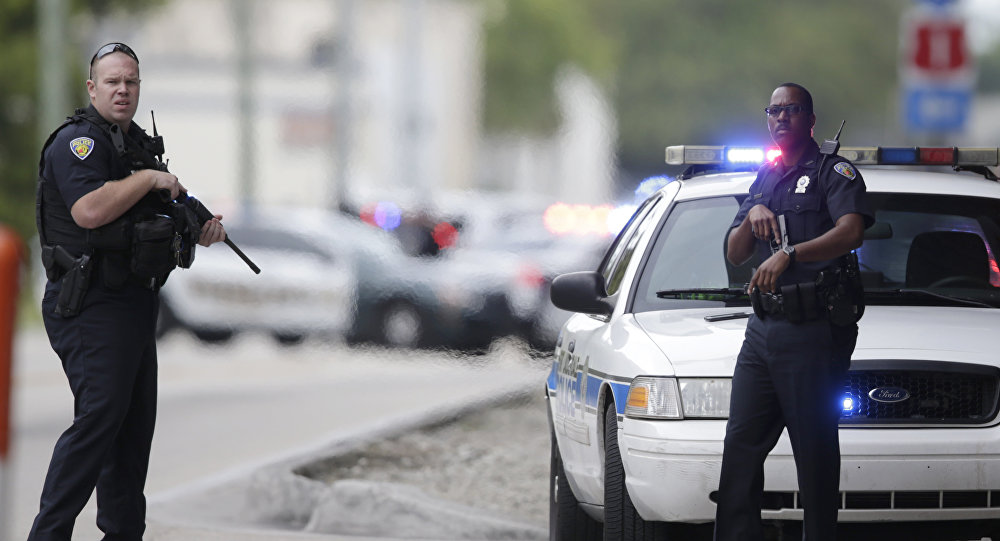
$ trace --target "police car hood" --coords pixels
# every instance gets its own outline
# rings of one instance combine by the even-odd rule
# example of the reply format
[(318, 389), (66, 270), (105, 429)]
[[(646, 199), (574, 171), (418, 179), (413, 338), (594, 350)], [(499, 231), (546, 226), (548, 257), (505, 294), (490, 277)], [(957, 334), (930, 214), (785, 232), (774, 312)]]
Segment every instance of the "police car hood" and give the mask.
[[(853, 359), (930, 360), (964, 362), (1000, 366), (1000, 356), (995, 353), (995, 336), (1000, 330), (1000, 309), (952, 307), (930, 307), (869, 306), (859, 326), (859, 336)], [(712, 377), (731, 376), (737, 355), (742, 344), (747, 322), (746, 318), (706, 322), (705, 316), (749, 312), (750, 307), (742, 308), (714, 308), (658, 311), (635, 314), (635, 321), (663, 353), (677, 376), (693, 376)]]

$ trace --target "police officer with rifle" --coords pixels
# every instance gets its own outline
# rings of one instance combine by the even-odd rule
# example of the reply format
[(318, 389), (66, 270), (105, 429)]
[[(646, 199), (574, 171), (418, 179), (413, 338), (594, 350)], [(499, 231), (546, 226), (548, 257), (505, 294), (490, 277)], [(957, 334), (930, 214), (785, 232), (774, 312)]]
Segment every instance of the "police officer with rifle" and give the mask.
[(771, 137), (781, 150), (781, 157), (761, 167), (731, 226), (727, 240), (727, 260), (737, 266), (756, 256), (757, 267), (748, 286), (753, 308), (732, 380), (730, 415), (726, 429), (715, 529), (715, 541), (762, 541), (761, 510), (765, 459), (786, 427), (796, 462), (800, 499), (804, 514), (804, 540), (835, 540), (839, 497), (840, 463), (838, 428), (841, 396), (864, 306), (857, 261), (852, 251), (862, 245), (864, 229), (874, 223), (862, 177), (850, 162), (836, 155), (839, 145), (836, 138), (819, 146), (811, 137), (815, 119), (811, 94), (801, 85), (786, 82), (775, 89), (765, 110)]
[(227, 238), (219, 215), (212, 215), (196, 199), (188, 198), (184, 187), (155, 156), (162, 155), (162, 139), (149, 136), (132, 121), (138, 106), (140, 84), (137, 54), (124, 43), (108, 43), (92, 56), (87, 86), (91, 106), (79, 110), (52, 133), (43, 147), (39, 168), (36, 214), (42, 257), (48, 280), (42, 303), (44, 323), (51, 345), (60, 358), (74, 397), (74, 421), (56, 443), (42, 491), (39, 511), (28, 538), (32, 541), (70, 541), (76, 518), (96, 488), (98, 509), (97, 524), (108, 540), (141, 540), (145, 526), (145, 484), (156, 411), (157, 361), (154, 335), (158, 310), (158, 291), (174, 268), (191, 266), (196, 243), (206, 247)]

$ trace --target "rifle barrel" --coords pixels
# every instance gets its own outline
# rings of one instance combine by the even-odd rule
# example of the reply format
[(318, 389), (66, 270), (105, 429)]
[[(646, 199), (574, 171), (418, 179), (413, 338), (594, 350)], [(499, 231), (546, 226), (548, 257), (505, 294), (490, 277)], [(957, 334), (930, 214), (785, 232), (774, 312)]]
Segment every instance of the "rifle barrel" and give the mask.
[(241, 249), (237, 247), (235, 243), (231, 240), (227, 233), (227, 235), (224, 241), (250, 268), (255, 274), (260, 274), (261, 271), (259, 267), (248, 258)]

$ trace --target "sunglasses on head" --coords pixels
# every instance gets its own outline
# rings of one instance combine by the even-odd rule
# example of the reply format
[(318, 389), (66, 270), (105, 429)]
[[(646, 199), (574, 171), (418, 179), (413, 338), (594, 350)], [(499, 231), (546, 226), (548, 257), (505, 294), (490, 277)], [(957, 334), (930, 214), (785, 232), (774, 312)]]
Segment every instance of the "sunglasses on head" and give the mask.
[(114, 52), (122, 52), (133, 58), (138, 63), (139, 61), (135, 52), (128, 46), (122, 43), (117, 42), (113, 42), (105, 45), (98, 49), (91, 60), (90, 65), (93, 66), (96, 61)]
[(787, 111), (790, 115), (794, 115), (798, 114), (804, 110), (803, 106), (795, 104), (784, 106), (768, 106), (764, 108), (765, 111), (768, 116), (780, 116), (782, 111)]

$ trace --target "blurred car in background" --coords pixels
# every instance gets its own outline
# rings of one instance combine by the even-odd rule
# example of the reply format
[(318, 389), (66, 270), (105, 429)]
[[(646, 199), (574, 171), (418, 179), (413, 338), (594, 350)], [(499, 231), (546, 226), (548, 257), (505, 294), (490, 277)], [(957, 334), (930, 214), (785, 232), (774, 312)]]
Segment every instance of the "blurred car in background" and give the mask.
[(609, 206), (551, 204), (542, 200), (494, 196), (452, 200), (453, 209), (447, 214), (461, 228), (453, 246), (444, 252), (443, 259), (456, 264), (478, 265), (497, 287), (502, 287), (510, 310), (509, 333), (522, 337), (532, 348), (551, 351), (561, 326), (572, 314), (554, 307), (549, 298), (549, 286), (553, 278), (562, 273), (596, 269), (613, 236), (608, 227)]
[(550, 304), (547, 290), (553, 276), (565, 272), (595, 268), (610, 235), (553, 233), (544, 223), (545, 203), (470, 197), (434, 212), (422, 211), (429, 220), (456, 225), (434, 237), (441, 245), (435, 256), (412, 256), (395, 232), (388, 232), (359, 217), (320, 209), (255, 209), (252, 215), (225, 220), (228, 233), (263, 270), (256, 276), (227, 247), (198, 248), (193, 268), (174, 271), (162, 291), (160, 335), (177, 328), (187, 329), (204, 341), (221, 342), (242, 331), (266, 331), (283, 343), (294, 343), (310, 335), (341, 336), (350, 344), (374, 344), (407, 348), (483, 349), (499, 337), (517, 335), (543, 351), (551, 348), (560, 326), (570, 316)]
[(512, 332), (510, 312), (505, 296), (506, 282), (478, 262), (455, 260), (449, 257), (415, 257), (406, 254), (395, 237), (363, 223), (359, 238), (366, 239), (356, 244), (355, 259), (357, 278), (354, 318), (346, 339), (352, 344), (373, 343), (396, 347), (415, 347), (472, 349), (485, 348), (496, 338)]
[(324, 230), (315, 218), (309, 219), (296, 212), (283, 213), (252, 213), (235, 220), (227, 219), (225, 224), (228, 235), (262, 270), (260, 275), (254, 274), (236, 254), (223, 244), (197, 248), (195, 261), (191, 268), (175, 270), (161, 290), (161, 308), (157, 332), (160, 336), (174, 329), (186, 329), (205, 342), (223, 342), (239, 332), (260, 331), (269, 333), (282, 343), (295, 343), (310, 335), (341, 335), (350, 325), (352, 298), (355, 287), (351, 261), (332, 239), (332, 232)]

